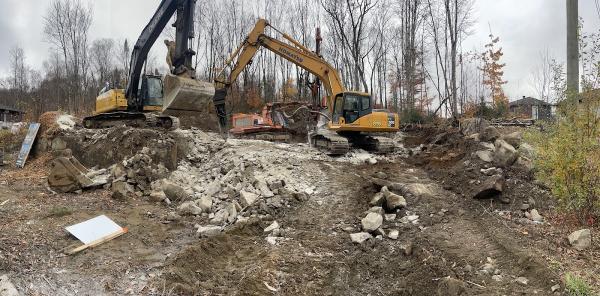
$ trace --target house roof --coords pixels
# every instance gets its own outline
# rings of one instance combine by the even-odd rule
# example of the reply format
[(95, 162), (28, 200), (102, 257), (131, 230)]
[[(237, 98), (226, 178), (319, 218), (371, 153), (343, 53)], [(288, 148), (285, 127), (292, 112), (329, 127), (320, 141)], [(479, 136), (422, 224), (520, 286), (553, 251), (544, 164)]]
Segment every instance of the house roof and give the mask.
[(509, 106), (550, 106), (552, 105), (548, 103), (531, 97), (522, 97), (524, 98), (509, 103)]
[(12, 112), (25, 113), (25, 112), (16, 108), (3, 105), (0, 105), (0, 111), (8, 111)]

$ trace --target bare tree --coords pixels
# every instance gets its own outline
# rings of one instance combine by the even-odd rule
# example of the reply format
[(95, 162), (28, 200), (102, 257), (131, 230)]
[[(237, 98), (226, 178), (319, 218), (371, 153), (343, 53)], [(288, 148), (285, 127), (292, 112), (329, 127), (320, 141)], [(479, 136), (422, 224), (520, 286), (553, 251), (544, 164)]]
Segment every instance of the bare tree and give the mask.
[(553, 71), (552, 66), (552, 60), (553, 60), (550, 56), (549, 50), (547, 48), (539, 53), (539, 63), (532, 72), (531, 77), (531, 82), (532, 86), (535, 90), (539, 99), (549, 103), (552, 89), (551, 88)]
[(111, 76), (111, 73), (114, 67), (114, 55), (115, 51), (114, 46), (114, 39), (98, 39), (93, 42), (90, 50), (90, 54), (92, 66), (94, 70), (94, 74), (92, 76), (96, 79), (97, 86), (101, 85), (109, 80)]
[(321, 0), (321, 4), (325, 11), (332, 21), (334, 26), (333, 28), (339, 42), (348, 50), (352, 65), (352, 84), (353, 88), (358, 89), (361, 83), (365, 92), (370, 91), (365, 77), (365, 59), (368, 54), (368, 49), (365, 44), (368, 32), (367, 26), (370, 21), (369, 14), (378, 4), (379, 0), (347, 0), (343, 1), (333, 0)]
[(90, 7), (85, 7), (80, 0), (53, 0), (50, 5), (44, 18), (44, 33), (46, 40), (62, 53), (64, 65), (69, 77), (69, 103), (70, 112), (82, 108), (81, 104), (84, 99), (84, 91), (88, 85), (88, 71), (89, 67), (88, 50), (88, 37), (89, 31), (92, 21), (92, 11)]
[(11, 74), (10, 81), (10, 88), (15, 91), (21, 97), (24, 93), (28, 91), (29, 87), (28, 78), (28, 68), (25, 63), (25, 54), (24, 49), (18, 46), (15, 46), (9, 50), (10, 64), (10, 70)]

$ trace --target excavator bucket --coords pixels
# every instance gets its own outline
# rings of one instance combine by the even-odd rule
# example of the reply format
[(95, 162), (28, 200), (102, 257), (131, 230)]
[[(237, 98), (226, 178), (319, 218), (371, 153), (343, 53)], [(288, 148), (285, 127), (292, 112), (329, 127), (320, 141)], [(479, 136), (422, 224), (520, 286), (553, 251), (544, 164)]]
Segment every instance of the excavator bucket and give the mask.
[(215, 89), (213, 84), (208, 82), (167, 74), (164, 79), (164, 93), (163, 112), (168, 111), (180, 111), (203, 112), (207, 111), (215, 93)]

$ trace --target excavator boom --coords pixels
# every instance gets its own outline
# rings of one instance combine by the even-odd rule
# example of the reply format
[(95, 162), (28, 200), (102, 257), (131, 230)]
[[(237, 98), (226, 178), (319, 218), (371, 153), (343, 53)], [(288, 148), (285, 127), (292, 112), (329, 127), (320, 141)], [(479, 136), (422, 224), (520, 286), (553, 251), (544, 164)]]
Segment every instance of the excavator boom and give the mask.
[[(349, 148), (348, 141), (377, 152), (386, 153), (393, 151), (393, 146), (391, 142), (382, 137), (366, 135), (363, 133), (397, 132), (399, 128), (399, 115), (383, 110), (374, 110), (371, 97), (368, 93), (346, 91), (337, 70), (321, 57), (286, 34), (281, 32), (274, 28), (264, 19), (259, 19), (254, 28), (245, 40), (227, 61), (223, 70), (215, 79), (215, 85), (216, 89), (214, 102), (221, 126), (226, 126), (225, 100), (228, 88), (232, 83), (251, 62), (258, 50), (262, 47), (291, 62), (318, 77), (327, 92), (327, 106), (329, 114), (329, 122), (326, 130), (320, 130), (313, 134), (311, 142), (331, 154), (345, 154)], [(265, 32), (268, 27), (279, 33), (287, 42), (268, 36)], [(225, 70), (230, 69), (229, 75), (225, 75)]]

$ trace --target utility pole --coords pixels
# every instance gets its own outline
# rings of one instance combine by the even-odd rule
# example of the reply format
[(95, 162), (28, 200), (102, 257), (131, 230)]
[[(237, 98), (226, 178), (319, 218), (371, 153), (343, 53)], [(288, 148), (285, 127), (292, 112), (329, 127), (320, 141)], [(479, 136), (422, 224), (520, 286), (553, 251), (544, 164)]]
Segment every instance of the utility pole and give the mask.
[(567, 22), (567, 94), (568, 98), (576, 98), (579, 92), (579, 33), (578, 0), (566, 0)]

